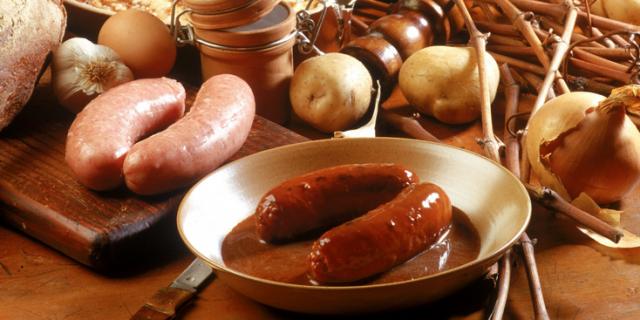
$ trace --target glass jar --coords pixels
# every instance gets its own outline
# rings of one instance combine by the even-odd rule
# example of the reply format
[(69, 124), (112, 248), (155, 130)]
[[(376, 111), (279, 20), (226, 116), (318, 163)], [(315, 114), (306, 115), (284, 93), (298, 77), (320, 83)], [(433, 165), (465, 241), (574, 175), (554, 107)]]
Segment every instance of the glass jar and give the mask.
[(296, 42), (296, 19), (294, 10), (284, 2), (270, 0), (225, 1), (203, 0), (185, 0), (183, 4), (191, 10), (189, 14), (196, 45), (200, 51), (202, 76), (204, 80), (214, 75), (228, 73), (241, 77), (251, 86), (256, 100), (256, 113), (276, 123), (285, 124), (290, 119), (289, 85), (293, 72), (293, 47)]

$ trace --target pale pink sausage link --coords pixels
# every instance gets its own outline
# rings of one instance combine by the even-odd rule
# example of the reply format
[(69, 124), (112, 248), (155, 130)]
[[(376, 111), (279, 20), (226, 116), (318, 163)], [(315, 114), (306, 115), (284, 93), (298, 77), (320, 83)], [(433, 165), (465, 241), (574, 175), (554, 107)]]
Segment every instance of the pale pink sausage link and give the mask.
[(124, 159), (131, 146), (140, 139), (164, 128), (182, 117), (185, 107), (185, 90), (179, 82), (166, 78), (136, 80), (113, 88), (94, 99), (77, 115), (68, 132), (65, 153), (65, 159), (78, 181), (89, 188), (96, 190), (106, 190), (115, 188), (122, 184), (123, 180), (122, 168)]
[(162, 193), (192, 184), (219, 166), (236, 152), (242, 145), (248, 136), (255, 114), (255, 103), (252, 91), (246, 82), (237, 76), (224, 74), (212, 77), (203, 84), (189, 112), (181, 119), (166, 129), (134, 145), (125, 159), (123, 169), (127, 186), (134, 192), (145, 195)]

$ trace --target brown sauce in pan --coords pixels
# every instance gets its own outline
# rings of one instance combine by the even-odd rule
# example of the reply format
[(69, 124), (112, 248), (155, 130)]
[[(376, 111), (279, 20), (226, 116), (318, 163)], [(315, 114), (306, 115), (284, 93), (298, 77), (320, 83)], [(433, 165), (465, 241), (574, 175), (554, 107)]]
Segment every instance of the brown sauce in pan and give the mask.
[[(236, 271), (256, 277), (281, 282), (306, 285), (314, 285), (307, 276), (307, 258), (315, 237), (285, 244), (268, 244), (260, 241), (256, 235), (254, 214), (237, 225), (225, 238), (222, 245), (222, 257), (227, 267)], [(459, 266), (475, 259), (479, 253), (480, 245), (480, 239), (477, 232), (466, 215), (460, 210), (454, 207), (451, 227), (448, 233), (441, 241), (412, 259), (382, 274), (357, 284), (375, 284), (395, 282), (419, 278)]]

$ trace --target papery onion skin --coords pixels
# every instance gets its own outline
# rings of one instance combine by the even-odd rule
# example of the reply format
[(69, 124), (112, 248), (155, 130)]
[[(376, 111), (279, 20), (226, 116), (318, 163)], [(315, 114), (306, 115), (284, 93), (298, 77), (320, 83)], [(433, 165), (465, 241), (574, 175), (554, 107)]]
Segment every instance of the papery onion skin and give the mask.
[(636, 186), (640, 179), (640, 132), (626, 115), (622, 106), (614, 107), (608, 115), (594, 109), (605, 97), (596, 94), (584, 92), (567, 93), (548, 102), (530, 119), (526, 146), (532, 168), (543, 185), (549, 186), (568, 200), (575, 198), (583, 191), (600, 204), (611, 203), (619, 200)]
[(531, 166), (532, 171), (536, 174), (541, 184), (549, 187), (556, 191), (565, 199), (570, 200), (568, 193), (558, 178), (542, 164), (540, 157), (540, 145), (545, 141), (550, 141), (555, 139), (562, 133), (577, 125), (584, 117), (584, 113), (589, 107), (594, 106), (607, 97), (601, 95), (589, 92), (571, 92), (557, 97), (545, 103), (529, 120), (528, 131), (525, 140), (525, 146)]

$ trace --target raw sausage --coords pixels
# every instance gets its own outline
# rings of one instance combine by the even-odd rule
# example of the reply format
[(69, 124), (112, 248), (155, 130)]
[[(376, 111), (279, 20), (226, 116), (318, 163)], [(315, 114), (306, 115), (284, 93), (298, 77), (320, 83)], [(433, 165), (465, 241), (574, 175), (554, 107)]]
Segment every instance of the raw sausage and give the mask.
[(313, 244), (309, 257), (309, 274), (312, 279), (321, 283), (340, 283), (361, 280), (388, 270), (395, 266), (408, 260), (433, 245), (450, 226), (452, 214), (452, 207), (448, 197), (440, 187), (429, 183), (408, 186), (397, 197), (360, 217), (327, 231)]
[(260, 201), (256, 211), (256, 229), (259, 237), (263, 240), (269, 242), (288, 240), (313, 230), (336, 225), (362, 214), (395, 197), (405, 187), (413, 183), (417, 183), (418, 179), (416, 175), (402, 166), (395, 164), (389, 164), (369, 163), (344, 165), (322, 169), (288, 180), (268, 192)]
[(221, 74), (210, 78), (202, 85), (190, 110), (184, 117), (166, 129), (134, 145), (129, 152), (124, 162), (123, 170), (127, 187), (136, 193), (146, 195), (162, 193), (192, 184), (222, 164), (240, 148), (248, 136), (255, 114), (255, 100), (251, 89), (245, 81), (235, 75)]
[(173, 123), (184, 114), (185, 104), (185, 91), (182, 85), (174, 80), (165, 78), (135, 80), (113, 88), (94, 99), (79, 113), (69, 129), (65, 148), (65, 159), (78, 181), (89, 188), (96, 190), (106, 190), (115, 188), (122, 184), (123, 180), (122, 168), (125, 157), (130, 148), (136, 141)]

